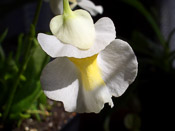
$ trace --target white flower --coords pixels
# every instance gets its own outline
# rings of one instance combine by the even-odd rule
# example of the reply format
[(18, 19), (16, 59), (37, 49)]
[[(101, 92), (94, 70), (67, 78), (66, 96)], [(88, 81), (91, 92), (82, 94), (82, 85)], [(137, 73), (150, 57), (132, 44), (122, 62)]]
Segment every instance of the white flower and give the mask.
[[(112, 96), (118, 97), (123, 94), (128, 87), (134, 80), (137, 74), (137, 70), (138, 66), (136, 57), (133, 51), (127, 42), (125, 42), (119, 39), (115, 39), (116, 35), (115, 28), (113, 23), (111, 19), (107, 18), (102, 18), (95, 23), (94, 28), (94, 40), (90, 46), (88, 44), (84, 47), (89, 47), (86, 49), (82, 49), (81, 44), (91, 38), (87, 38), (84, 36), (88, 35), (85, 30), (89, 30), (88, 27), (93, 28), (91, 23), (84, 21), (91, 21), (87, 15), (83, 15), (84, 17), (78, 15), (75, 17), (71, 14), (76, 12), (69, 12), (70, 10), (66, 7), (64, 11), (63, 16), (58, 18), (53, 18), (55, 22), (51, 21), (51, 29), (54, 35), (48, 35), (41, 33), (39, 33), (37, 38), (42, 48), (46, 53), (52, 57), (56, 58), (46, 66), (42, 72), (40, 80), (41, 80), (41, 84), (45, 94), (51, 99), (58, 101), (62, 101), (64, 105), (66, 111), (71, 112), (93, 112), (98, 113), (103, 108), (105, 103), (109, 103), (110, 106), (113, 107)], [(76, 40), (76, 35), (73, 37), (69, 35), (74, 34), (78, 34), (77, 40), (78, 38), (82, 41), (76, 45), (71, 42)], [(74, 22), (72, 24), (72, 19), (77, 19), (81, 23), (79, 28)], [(57, 34), (61, 34), (68, 31), (71, 31), (65, 34), (63, 39)], [(63, 21), (60, 19), (64, 19), (63, 24), (58, 23), (58, 26), (55, 21)], [(64, 6), (69, 4), (65, 0)], [(83, 25), (87, 26), (87, 28), (82, 28)], [(64, 18), (64, 15), (68, 16), (68, 18)], [(69, 24), (64, 24), (68, 21)], [(78, 33), (78, 28), (81, 33)], [(64, 27), (64, 30), (60, 29)], [(71, 19), (70, 21), (69, 16)]]
[[(90, 12), (91, 15), (96, 16), (98, 13), (101, 14), (103, 13), (103, 7), (99, 5), (97, 6), (92, 2), (89, 0), (68, 0), (72, 3), (71, 6), (72, 9), (76, 7), (77, 6), (78, 6)], [(52, 11), (55, 15), (59, 15), (63, 13), (63, 0), (50, 0), (50, 6)]]
[(87, 11), (81, 10), (72, 11), (70, 8), (68, 1), (69, 0), (64, 0), (63, 4), (64, 10), (64, 11), (63, 15), (60, 15), (56, 16), (51, 20), (50, 25), (51, 32), (60, 40), (65, 43), (73, 45), (81, 49), (88, 49), (93, 45), (95, 38), (95, 28), (93, 22), (93, 21), (90, 15)]
[[(109, 18), (101, 18), (95, 25), (96, 38), (93, 47), (88, 50), (81, 50), (71, 45), (61, 43), (56, 37), (40, 33), (38, 36), (38, 40), (41, 46), (46, 53), (51, 56), (57, 58), (48, 64), (44, 69), (41, 76), (41, 81), (42, 87), (46, 95), (51, 99), (64, 102), (65, 111), (74, 112), (72, 111), (81, 112), (94, 112), (98, 113), (103, 107), (105, 103), (109, 103), (112, 108), (113, 104), (111, 97), (113, 96), (117, 97), (123, 94), (129, 85), (129, 84), (133, 82), (136, 76), (137, 72), (137, 61), (133, 51), (128, 43), (118, 39), (114, 40), (115, 38), (115, 30), (114, 26), (112, 22)], [(82, 60), (82, 66), (88, 67), (92, 64), (93, 68), (80, 69), (82, 68), (73, 61), (74, 58), (77, 62)], [(95, 61), (95, 64), (87, 63), (88, 59)], [(82, 58), (86, 59), (83, 64), (83, 60), (77, 58)], [(94, 67), (96, 71), (92, 71)], [(95, 82), (98, 84), (92, 84)], [(88, 86), (91, 85), (92, 87)]]

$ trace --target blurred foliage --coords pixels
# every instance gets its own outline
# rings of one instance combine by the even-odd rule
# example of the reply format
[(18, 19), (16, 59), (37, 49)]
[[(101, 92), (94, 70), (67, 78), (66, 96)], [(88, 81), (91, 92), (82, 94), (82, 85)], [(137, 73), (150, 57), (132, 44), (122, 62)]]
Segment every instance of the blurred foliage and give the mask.
[[(121, 2), (127, 4), (139, 13), (145, 20), (150, 26), (150, 32), (155, 32), (151, 38), (147, 36), (147, 32), (142, 32), (139, 30), (133, 30), (129, 42), (137, 56), (138, 61), (139, 65), (138, 75), (135, 81), (128, 90), (122, 97), (118, 98), (114, 98), (114, 102), (117, 107), (115, 107), (111, 110), (107, 111), (107, 115), (104, 121), (104, 130), (107, 131), (121, 130), (138, 131), (143, 130), (143, 131), (151, 129), (158, 129), (161, 127), (160, 124), (164, 117), (163, 115), (158, 113), (159, 110), (165, 111), (168, 106), (168, 102), (162, 97), (165, 97), (165, 94), (169, 94), (168, 99), (169, 97), (169, 101), (173, 95), (171, 95), (170, 91), (175, 79), (175, 70), (173, 65), (175, 57), (175, 50), (170, 50), (170, 41), (173, 35), (175, 35), (175, 30), (174, 28), (167, 39), (164, 38), (160, 29), (158, 21), (150, 11), (142, 4), (141, 0), (121, 0)], [(136, 22), (140, 22), (139, 20)]]
[(152, 15), (143, 5), (139, 0), (131, 0), (133, 1), (127, 0), (121, 0), (124, 2), (135, 8), (137, 10), (145, 17), (145, 20), (149, 22), (150, 26), (155, 33), (155, 37), (156, 39), (154, 41), (149, 38), (144, 34), (136, 30), (133, 31), (132, 36), (131, 43), (134, 50), (137, 53), (141, 56), (141, 62), (145, 62), (149, 65), (153, 65), (157, 68), (169, 73), (173, 71), (174, 72), (173, 64), (174, 60), (174, 53), (175, 51), (170, 49), (170, 40), (173, 34), (174, 34), (174, 29), (169, 35), (169, 37), (166, 41), (164, 38), (161, 32), (158, 24), (155, 19)]
[[(49, 57), (43, 51), (37, 42), (36, 38), (35, 37), (32, 41), (32, 46), (30, 50), (29, 54), (25, 55), (28, 57), (29, 61), (24, 65), (22, 66), (26, 66), (23, 72), (21, 73), (20, 74), (19, 79), (18, 77), (21, 67), (22, 61), (24, 61), (24, 55), (26, 51), (26, 46), (27, 42), (25, 44), (25, 39), (27, 40), (26, 35), (22, 34), (20, 34), (18, 39), (18, 43), (17, 52), (11, 52), (6, 56), (4, 52), (2, 47), (0, 47), (1, 51), (0, 58), (0, 73), (1, 71), (0, 78), (0, 86), (1, 90), (0, 95), (0, 104), (1, 109), (0, 110), (3, 118), (3, 113), (6, 109), (7, 104), (12, 91), (17, 80), (18, 78), (19, 80), (19, 84), (18, 82), (17, 88), (15, 92), (8, 116), (6, 119), (11, 120), (19, 120), (25, 118), (29, 118), (31, 113), (32, 112), (27, 110), (34, 110), (39, 109), (39, 104), (43, 104), (44, 105), (46, 104), (46, 100), (45, 95), (44, 96), (39, 82), (39, 78), (42, 70), (45, 64), (49, 61)], [(7, 33), (7, 29), (1, 36), (0, 39), (1, 45)]]
[(10, 124), (17, 121), (19, 126), (23, 119), (30, 118), (33, 114), (40, 121), (40, 115), (49, 115), (45, 108), (47, 104), (45, 95), (43, 93), (39, 80), (41, 72), (45, 64), (49, 62), (49, 58), (39, 45), (36, 39), (36, 26), (41, 6), (42, 0), (38, 0), (38, 7), (36, 11), (35, 17), (31, 25), (29, 33), (25, 34), (21, 33), (18, 38), (16, 50), (17, 51), (13, 50), (9, 52), (3, 50), (3, 45), (8, 45), (5, 40), (8, 33), (8, 28), (0, 36), (0, 91), (0, 120), (6, 125), (10, 126)]

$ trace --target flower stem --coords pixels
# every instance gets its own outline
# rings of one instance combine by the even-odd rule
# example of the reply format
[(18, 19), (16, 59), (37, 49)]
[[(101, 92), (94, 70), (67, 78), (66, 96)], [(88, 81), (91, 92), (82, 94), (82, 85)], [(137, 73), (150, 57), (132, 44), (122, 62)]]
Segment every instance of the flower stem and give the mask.
[(43, 0), (38, 0), (37, 6), (36, 9), (34, 18), (32, 24), (36, 27), (38, 20), (41, 8)]
[(69, 1), (67, 0), (63, 0), (63, 10), (64, 8), (63, 15), (64, 17), (68, 17), (73, 16), (73, 13), (69, 5)]
[(32, 25), (34, 25), (30, 27), (30, 28), (28, 40), (27, 49), (24, 55), (24, 58), (22, 64), (16, 77), (16, 81), (14, 83), (12, 87), (12, 91), (11, 92), (8, 101), (7, 99), (7, 103), (3, 116), (3, 120), (5, 121), (8, 117), (11, 106), (13, 102), (14, 97), (16, 92), (16, 90), (18, 86), (20, 81), (20, 77), (24, 72), (27, 66), (29, 60), (32, 53), (31, 54), (32, 49), (31, 51), (32, 47), (33, 39), (35, 37), (35, 33), (33, 33), (35, 29), (35, 27), (38, 21), (38, 16), (39, 18), (40, 11), (42, 4), (42, 0), (38, 0), (37, 7), (33, 21)]
[(45, 116), (49, 116), (50, 115), (48, 111), (35, 110), (27, 110), (27, 113), (32, 114), (40, 114)]

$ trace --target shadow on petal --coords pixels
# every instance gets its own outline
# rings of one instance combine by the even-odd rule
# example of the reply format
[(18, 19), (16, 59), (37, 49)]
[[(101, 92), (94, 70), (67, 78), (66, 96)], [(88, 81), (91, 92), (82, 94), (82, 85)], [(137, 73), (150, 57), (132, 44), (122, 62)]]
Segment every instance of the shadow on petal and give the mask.
[(46, 66), (42, 72), (41, 77), (40, 76), (41, 83), (43, 90), (48, 91), (52, 91), (60, 89), (65, 88), (70, 85), (76, 80), (78, 79), (78, 73), (76, 68), (73, 63), (69, 61), (66, 57), (61, 57), (63, 58), (57, 58), (51, 62), (47, 65)]
[(105, 103), (107, 103), (112, 107), (113, 107), (113, 103), (111, 98), (112, 96), (109, 92), (109, 91), (106, 86), (96, 87), (94, 90), (88, 91), (84, 88), (82, 86), (79, 88), (77, 103), (77, 108), (76, 112), (83, 113), (99, 113), (103, 108)]
[(117, 39), (118, 40), (115, 40), (100, 53), (98, 57), (98, 63), (103, 75), (102, 76), (105, 82), (110, 89), (112, 95), (117, 97), (122, 95), (128, 87), (134, 80), (137, 74), (137, 70), (138, 66), (137, 60), (135, 55), (128, 43), (125, 42), (121, 40)]

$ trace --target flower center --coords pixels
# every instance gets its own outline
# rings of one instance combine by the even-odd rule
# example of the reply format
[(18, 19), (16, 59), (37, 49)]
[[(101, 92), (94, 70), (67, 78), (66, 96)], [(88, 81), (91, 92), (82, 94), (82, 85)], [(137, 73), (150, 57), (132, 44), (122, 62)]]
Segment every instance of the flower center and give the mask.
[(81, 74), (82, 83), (83, 87), (87, 90), (92, 90), (98, 87), (102, 86), (106, 85), (105, 84), (101, 76), (101, 72), (98, 66), (97, 62), (97, 58), (98, 54), (95, 55), (90, 57), (84, 58), (78, 59), (80, 58), (72, 58), (74, 57), (68, 58), (68, 59), (75, 64), (75, 65), (79, 70)]

